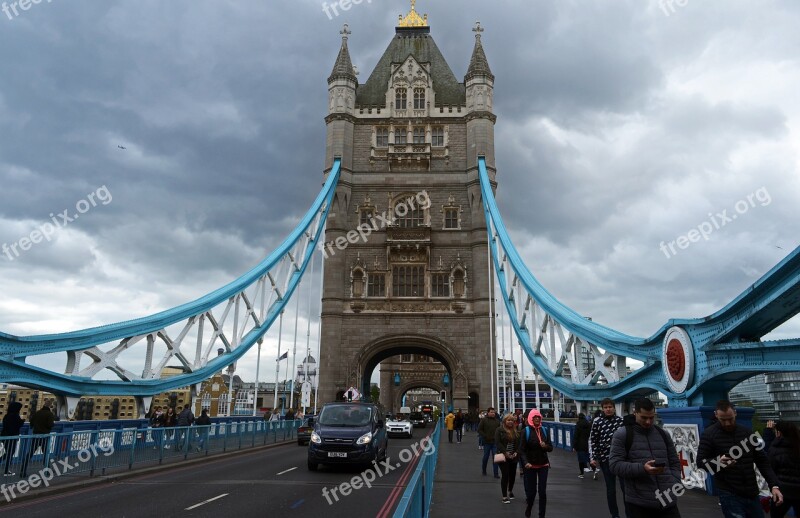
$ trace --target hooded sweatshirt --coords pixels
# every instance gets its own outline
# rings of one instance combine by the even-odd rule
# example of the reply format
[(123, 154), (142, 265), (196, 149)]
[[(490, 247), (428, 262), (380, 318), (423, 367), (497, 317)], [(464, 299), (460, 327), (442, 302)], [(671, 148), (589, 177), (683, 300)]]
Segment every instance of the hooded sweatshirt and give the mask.
[[(539, 410), (535, 409), (530, 411), (528, 418), (529, 428), (523, 429), (519, 452), (523, 465), (531, 464), (535, 468), (540, 468), (549, 466), (549, 461), (547, 453), (553, 450), (553, 446), (546, 429), (541, 426), (541, 419), (538, 426), (534, 424), (533, 417), (542, 417)], [(541, 446), (544, 441), (545, 447)]]
[(22, 408), (22, 403), (14, 401), (10, 403), (6, 416), (4, 416), (3, 421), (2, 436), (16, 436), (20, 435), (20, 431), (24, 423), (20, 416), (20, 412)]

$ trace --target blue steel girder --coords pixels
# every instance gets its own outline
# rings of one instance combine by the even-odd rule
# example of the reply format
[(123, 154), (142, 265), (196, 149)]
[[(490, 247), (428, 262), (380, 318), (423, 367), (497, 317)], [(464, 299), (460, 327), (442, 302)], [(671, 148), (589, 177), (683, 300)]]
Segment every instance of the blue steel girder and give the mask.
[[(649, 338), (632, 337), (586, 319), (551, 295), (535, 278), (521, 259), (508, 234), (497, 207), (484, 158), (479, 156), (478, 166), (491, 255), (501, 294), (519, 343), (536, 369), (553, 388), (576, 400), (588, 400), (629, 398), (655, 391), (665, 393), (673, 406), (710, 403), (709, 399), (727, 395), (727, 391), (740, 381), (758, 373), (800, 370), (800, 339), (759, 343), (760, 338), (800, 312), (800, 246), (760, 279), (723, 308), (708, 317), (696, 319), (671, 319)], [(583, 372), (578, 349), (590, 352), (596, 362), (593, 372)], [(626, 372), (626, 358), (638, 360), (644, 365), (630, 374)], [(570, 378), (562, 376), (568, 366)]]
[[(200, 382), (239, 359), (256, 343), (260, 341), (283, 310), (298, 286), (317, 248), (340, 174), (340, 159), (336, 158), (322, 189), (301, 221), (280, 246), (258, 265), (231, 283), (192, 302), (144, 318), (66, 333), (23, 337), (0, 333), (0, 380), (74, 397), (85, 395), (122, 395), (147, 396)], [(67, 356), (65, 372), (60, 374), (25, 362), (29, 356), (65, 352)], [(129, 369), (119, 360), (124, 352), (135, 347), (144, 357), (144, 367), (140, 374)], [(161, 378), (162, 371), (173, 358), (183, 366), (184, 374)], [(121, 381), (93, 379), (94, 375), (108, 369), (119, 377)], [(166, 348), (164, 355), (156, 362), (154, 356), (157, 346)], [(209, 357), (216, 346), (225, 351), (219, 357)], [(171, 337), (168, 326), (174, 326), (180, 330)], [(86, 356), (92, 361), (88, 366), (80, 366)]]

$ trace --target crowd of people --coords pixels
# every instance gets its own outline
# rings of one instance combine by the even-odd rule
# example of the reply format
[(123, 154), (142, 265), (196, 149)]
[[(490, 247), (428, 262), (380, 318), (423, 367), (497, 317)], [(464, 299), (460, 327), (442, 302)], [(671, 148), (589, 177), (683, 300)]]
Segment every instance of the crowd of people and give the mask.
[[(674, 442), (668, 433), (656, 424), (656, 410), (651, 399), (639, 399), (634, 404), (632, 414), (624, 417), (617, 415), (614, 400), (604, 399), (598, 412), (590, 421), (583, 413), (578, 413), (572, 444), (576, 454), (580, 480), (590, 473), (595, 481), (601, 473), (605, 484), (607, 511), (612, 518), (666, 517), (680, 518), (679, 498), (685, 491), (681, 461)], [(796, 517), (800, 509), (800, 432), (795, 424), (785, 421), (775, 423), (770, 421), (762, 437), (736, 421), (736, 409), (728, 400), (717, 402), (713, 418), (701, 435), (696, 458), (697, 466), (709, 474), (719, 495), (719, 510), (724, 518), (743, 518), (784, 517), (791, 509)], [(545, 518), (547, 509), (547, 485), (550, 462), (548, 455), (553, 449), (549, 431), (540, 411), (535, 408), (523, 416), (521, 410), (501, 416), (491, 407), (477, 416), (478, 448), (483, 450), (481, 473), (487, 477), (490, 462), (493, 476), (500, 482), (501, 504), (511, 504), (518, 470), (525, 490), (525, 516), (530, 517), (538, 499), (538, 517)], [(462, 441), (461, 429), (469, 427), (471, 412), (465, 414), (460, 411), (448, 414), (445, 419), (449, 443)], [(769, 499), (761, 497), (755, 467), (769, 485)], [(616, 487), (619, 479), (623, 502), (618, 503)]]

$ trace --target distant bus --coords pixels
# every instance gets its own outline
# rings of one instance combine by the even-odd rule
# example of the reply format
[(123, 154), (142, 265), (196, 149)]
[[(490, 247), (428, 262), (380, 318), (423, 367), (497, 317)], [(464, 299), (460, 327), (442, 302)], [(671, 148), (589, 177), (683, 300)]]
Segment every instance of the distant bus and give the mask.
[(421, 411), (423, 415), (428, 421), (432, 421), (433, 417), (433, 412), (434, 408), (433, 405), (428, 404), (424, 404), (422, 405), (421, 406)]

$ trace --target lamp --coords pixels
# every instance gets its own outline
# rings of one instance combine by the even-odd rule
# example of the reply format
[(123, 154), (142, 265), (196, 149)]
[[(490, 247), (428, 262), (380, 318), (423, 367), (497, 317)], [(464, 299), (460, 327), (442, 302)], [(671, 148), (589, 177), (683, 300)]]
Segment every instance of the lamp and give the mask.
[(446, 372), (443, 377), (442, 381), (444, 386), (449, 386), (450, 380), (449, 373)]
[(394, 384), (395, 386), (399, 386), (401, 380), (399, 372), (395, 372), (394, 377)]

